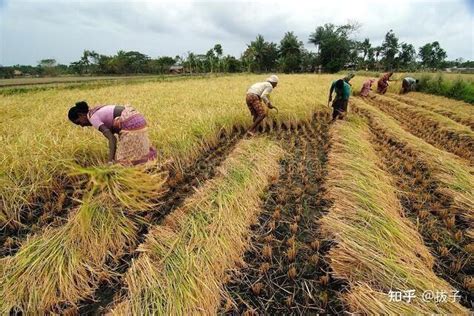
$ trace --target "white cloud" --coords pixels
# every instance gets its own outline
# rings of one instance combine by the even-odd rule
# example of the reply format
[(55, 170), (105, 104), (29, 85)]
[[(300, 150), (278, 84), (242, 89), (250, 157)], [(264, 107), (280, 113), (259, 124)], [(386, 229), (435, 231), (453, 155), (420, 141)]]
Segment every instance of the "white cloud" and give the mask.
[(203, 53), (216, 43), (222, 43), (225, 53), (239, 56), (251, 40), (261, 33), (267, 40), (278, 42), (287, 31), (294, 31), (309, 49), (308, 35), (319, 25), (326, 23), (340, 24), (352, 20), (360, 22), (362, 27), (356, 36), (360, 39), (369, 37), (374, 45), (380, 45), (386, 32), (391, 28), (402, 42), (412, 43), (417, 47), (437, 39), (447, 51), (449, 58), (463, 57), (467, 59), (474, 59), (474, 16), (472, 0), (452, 1), (445, 0), (423, 1), (362, 1), (336, 0), (324, 2), (294, 0), (290, 1), (263, 0), (251, 1), (149, 1), (143, 0), (121, 1), (89, 0), (85, 1), (35, 0), (0, 0), (0, 64), (35, 64), (40, 59), (52, 57), (65, 64), (78, 59), (84, 49), (90, 49), (106, 54), (113, 54), (120, 49), (140, 51), (154, 57), (161, 55), (184, 55), (188, 51)]

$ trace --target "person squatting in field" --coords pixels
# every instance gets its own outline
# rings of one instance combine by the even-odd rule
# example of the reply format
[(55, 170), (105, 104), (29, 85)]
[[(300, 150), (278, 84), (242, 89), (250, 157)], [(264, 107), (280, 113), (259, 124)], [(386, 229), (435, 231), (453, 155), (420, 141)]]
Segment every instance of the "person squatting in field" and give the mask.
[(377, 87), (377, 92), (381, 94), (385, 94), (388, 88), (389, 84), (390, 78), (393, 74), (393, 72), (389, 72), (382, 75), (382, 77), (378, 80)]
[(368, 97), (371, 90), (372, 90), (372, 86), (376, 79), (367, 79), (363, 84), (360, 92), (360, 96), (363, 97)]
[(402, 82), (402, 88), (400, 93), (403, 94), (407, 93), (411, 91), (415, 91), (416, 87), (416, 84), (420, 81), (417, 79), (415, 79), (411, 77), (405, 77)]
[[(278, 109), (272, 105), (271, 101), (268, 98), (268, 96), (278, 84), (278, 78), (276, 75), (272, 75), (267, 78), (265, 82), (259, 82), (254, 84), (247, 90), (246, 99), (246, 103), (248, 107), (253, 118), (253, 125), (248, 129), (248, 134), (253, 135), (259, 125), (268, 114), (267, 106), (270, 109), (276, 109), (278, 112)], [(262, 99), (265, 105), (262, 104)]]
[[(156, 151), (150, 144), (147, 129), (147, 124), (144, 116), (131, 106), (109, 105), (102, 105), (89, 109), (88, 104), (84, 101), (79, 101), (75, 106), (71, 107), (68, 113), (69, 120), (78, 125), (83, 127), (88, 126), (92, 126), (99, 130), (108, 139), (109, 149), (108, 159), (109, 163), (119, 163), (125, 165), (135, 165), (156, 159), (157, 155)], [(118, 141), (117, 139), (114, 134), (118, 134)]]
[(332, 104), (333, 110), (332, 117), (332, 121), (335, 121), (337, 118), (342, 119), (347, 111), (348, 101), (350, 96), (351, 90), (350, 85), (342, 79), (338, 79), (333, 81), (330, 88), (328, 106), (332, 99), (332, 95), (335, 91), (336, 96)]

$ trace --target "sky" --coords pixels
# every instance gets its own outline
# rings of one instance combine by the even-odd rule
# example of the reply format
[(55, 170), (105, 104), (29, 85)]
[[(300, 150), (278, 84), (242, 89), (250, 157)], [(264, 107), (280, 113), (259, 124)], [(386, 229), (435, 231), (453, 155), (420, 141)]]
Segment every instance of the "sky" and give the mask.
[(317, 27), (326, 23), (343, 24), (354, 20), (362, 25), (354, 37), (360, 40), (368, 37), (374, 46), (380, 45), (387, 31), (392, 29), (401, 41), (413, 44), (417, 48), (426, 43), (436, 41), (447, 51), (448, 59), (460, 58), (474, 60), (474, 0), (404, 0), (378, 1), (335, 0), (325, 1), (305, 0), (258, 0), (250, 1), (208, 0), (204, 1), (116, 0), (112, 1), (98, 0), (0, 0), (0, 65), (28, 64), (36, 65), (40, 59), (55, 58), (59, 63), (68, 64), (79, 59), (85, 49), (112, 56), (119, 50), (135, 50), (154, 58), (161, 56), (186, 56), (188, 52), (204, 53), (217, 43), (222, 45), (224, 53), (239, 57), (246, 47), (258, 34), (262, 34), (266, 40), (278, 43), (287, 31), (293, 31), (309, 50), (315, 50), (314, 46), (308, 43), (308, 37)]

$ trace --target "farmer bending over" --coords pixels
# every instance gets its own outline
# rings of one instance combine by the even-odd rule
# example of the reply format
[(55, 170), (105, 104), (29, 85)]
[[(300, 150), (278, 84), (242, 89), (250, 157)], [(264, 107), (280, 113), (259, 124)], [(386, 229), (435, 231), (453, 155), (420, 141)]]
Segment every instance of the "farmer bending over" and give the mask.
[[(140, 113), (130, 106), (108, 105), (104, 105), (89, 109), (88, 104), (84, 101), (75, 103), (77, 104), (69, 109), (68, 116), (69, 120), (78, 125), (83, 127), (88, 126), (92, 126), (99, 130), (108, 140), (109, 146), (108, 160), (110, 164), (117, 162), (124, 165), (135, 165), (156, 159), (156, 150), (150, 146), (145, 118)], [(117, 139), (114, 134), (118, 134), (118, 141)]]
[(401, 94), (403, 94), (407, 93), (411, 91), (415, 91), (416, 87), (416, 84), (420, 81), (411, 77), (405, 77), (402, 82), (402, 85)]
[(364, 97), (368, 97), (369, 95), (369, 93), (372, 89), (372, 84), (377, 80), (375, 79), (367, 79), (363, 84), (362, 88), (360, 92), (360, 96)]
[(389, 84), (390, 77), (393, 75), (393, 72), (387, 72), (389, 73), (385, 73), (378, 81), (377, 86), (377, 92), (381, 94), (385, 94), (388, 88)]
[[(269, 109), (276, 109), (267, 97), (278, 84), (278, 78), (276, 75), (272, 75), (263, 82), (259, 82), (254, 84), (247, 90), (246, 99), (246, 103), (250, 111), (253, 118), (253, 124), (248, 131), (248, 135), (253, 135), (259, 125), (267, 115), (267, 110), (266, 105)], [(266, 106), (262, 105), (262, 99)]]
[(334, 91), (336, 93), (336, 97), (333, 102), (332, 105), (333, 108), (332, 121), (335, 121), (337, 118), (342, 119), (347, 111), (348, 102), (350, 95), (351, 89), (348, 83), (343, 80), (344, 79), (340, 79), (332, 82), (329, 95), (329, 99), (328, 106), (332, 99), (332, 95)]
[(343, 78), (344, 81), (351, 86), (352, 86), (350, 82), (350, 81), (355, 75), (354, 73), (350, 72), (351, 73), (347, 73), (349, 74)]

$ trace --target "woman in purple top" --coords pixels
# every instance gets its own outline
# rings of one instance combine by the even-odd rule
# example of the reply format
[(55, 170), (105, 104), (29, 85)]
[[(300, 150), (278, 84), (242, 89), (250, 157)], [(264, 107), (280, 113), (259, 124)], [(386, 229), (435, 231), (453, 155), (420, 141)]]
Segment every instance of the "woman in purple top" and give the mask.
[[(74, 123), (83, 127), (88, 126), (92, 126), (99, 130), (109, 140), (109, 149), (108, 162), (117, 162), (126, 165), (135, 165), (156, 159), (156, 150), (150, 146), (150, 142), (148, 136), (146, 120), (140, 113), (130, 106), (108, 105), (100, 106), (90, 109), (88, 105), (85, 101), (81, 101), (69, 109), (68, 118)], [(114, 134), (118, 134), (118, 141), (117, 139)]]

